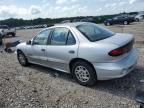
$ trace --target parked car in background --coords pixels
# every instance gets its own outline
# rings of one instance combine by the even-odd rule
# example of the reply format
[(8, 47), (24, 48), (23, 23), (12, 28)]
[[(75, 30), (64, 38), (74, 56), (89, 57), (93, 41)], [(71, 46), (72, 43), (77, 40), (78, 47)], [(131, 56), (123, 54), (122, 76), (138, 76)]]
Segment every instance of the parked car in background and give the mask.
[(135, 16), (135, 20), (138, 22), (144, 20), (144, 12), (143, 14), (139, 14)]
[(121, 16), (117, 16), (111, 19), (108, 19), (104, 21), (104, 23), (107, 27), (108, 26), (116, 24), (122, 24), (127, 25), (135, 21), (136, 20), (132, 17), (127, 15), (119, 15)]
[(70, 23), (72, 21), (70, 20), (65, 20), (60, 22), (61, 24), (66, 23)]
[(134, 37), (130, 34), (115, 33), (111, 31), (97, 25), (93, 23), (83, 22), (79, 22), (75, 23), (69, 23), (61, 24), (45, 29), (32, 39), (28, 42), (22, 43), (17, 46), (17, 57), (19, 62), (22, 66), (26, 66), (30, 63), (32, 63), (52, 68), (68, 73), (71, 73), (78, 82), (82, 85), (86, 86), (90, 86), (95, 84), (97, 80), (107, 80), (116, 78), (120, 78), (124, 76), (133, 71), (137, 63), (138, 57), (138, 51), (133, 47), (134, 41)]
[(84, 18), (79, 21), (81, 22), (94, 22), (94, 19), (92, 18)]
[(94, 22), (94, 19), (90, 17), (87, 18), (77, 19), (75, 19), (71, 22)]
[(72, 21), (73, 23), (76, 22), (80, 22), (81, 19), (73, 19)]
[(11, 28), (6, 25), (0, 25), (0, 34), (3, 36), (7, 36), (8, 35), (9, 36), (10, 35), (14, 37), (16, 34), (16, 29), (15, 28)]

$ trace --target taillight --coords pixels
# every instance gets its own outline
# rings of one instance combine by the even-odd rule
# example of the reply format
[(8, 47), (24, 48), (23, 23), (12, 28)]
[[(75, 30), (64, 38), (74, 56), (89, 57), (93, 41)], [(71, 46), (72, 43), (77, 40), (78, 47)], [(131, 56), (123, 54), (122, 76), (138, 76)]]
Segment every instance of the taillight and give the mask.
[(130, 41), (130, 42), (123, 46), (119, 48), (113, 50), (108, 53), (110, 56), (119, 56), (125, 53), (128, 53), (130, 50), (131, 52), (131, 50), (133, 47), (134, 39)]
[(114, 50), (113, 50), (110, 52), (109, 53), (110, 56), (119, 56), (123, 54), (125, 52), (123, 48), (119, 48)]

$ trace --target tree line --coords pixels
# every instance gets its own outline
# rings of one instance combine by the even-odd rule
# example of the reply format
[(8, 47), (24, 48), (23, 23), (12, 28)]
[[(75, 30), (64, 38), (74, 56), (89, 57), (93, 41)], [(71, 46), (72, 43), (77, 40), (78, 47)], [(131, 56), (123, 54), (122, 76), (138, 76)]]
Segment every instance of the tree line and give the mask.
[[(113, 17), (119, 15), (117, 14), (113, 15), (109, 15), (97, 16), (87, 16), (83, 17), (85, 16), (76, 17), (60, 18), (53, 18), (55, 19), (49, 18), (39, 18), (31, 20), (18, 19), (10, 18), (5, 20), (1, 20), (0, 23), (0, 25), (8, 25), (10, 27), (15, 27), (26, 26), (30, 26), (43, 24), (47, 24), (49, 26), (54, 24), (59, 23), (65, 20), (70, 20), (70, 21), (86, 18), (92, 18), (94, 23), (103, 23), (104, 21), (105, 20)], [(132, 14), (137, 14), (137, 12), (132, 12), (127, 14), (134, 15)]]

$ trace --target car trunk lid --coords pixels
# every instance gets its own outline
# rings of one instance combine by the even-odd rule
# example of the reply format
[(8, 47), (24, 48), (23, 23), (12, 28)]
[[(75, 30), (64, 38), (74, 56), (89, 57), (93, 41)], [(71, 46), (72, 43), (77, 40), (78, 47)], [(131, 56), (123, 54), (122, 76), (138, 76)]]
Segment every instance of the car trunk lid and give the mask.
[(113, 44), (118, 45), (120, 47), (121, 47), (127, 44), (132, 41), (134, 41), (134, 39), (133, 35), (129, 34), (116, 33), (115, 35), (106, 39), (102, 40), (101, 41), (101, 42)]

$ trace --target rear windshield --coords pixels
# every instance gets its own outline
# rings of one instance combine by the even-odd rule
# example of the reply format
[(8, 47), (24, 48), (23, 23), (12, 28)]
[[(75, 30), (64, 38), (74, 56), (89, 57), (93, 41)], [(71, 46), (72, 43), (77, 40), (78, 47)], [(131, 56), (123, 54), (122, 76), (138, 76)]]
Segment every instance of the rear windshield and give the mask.
[(104, 28), (98, 26), (94, 24), (85, 24), (77, 26), (77, 28), (88, 40), (93, 42), (96, 41), (105, 39), (114, 35), (114, 33)]

